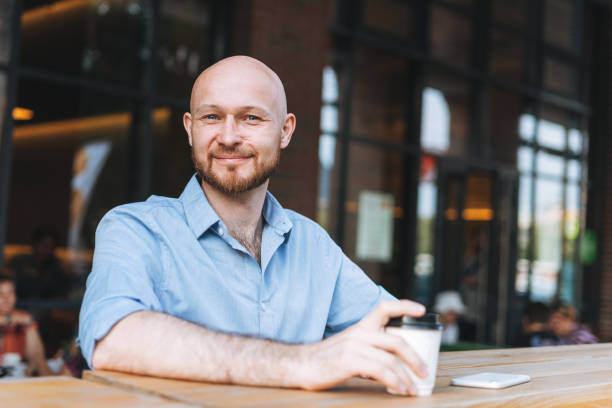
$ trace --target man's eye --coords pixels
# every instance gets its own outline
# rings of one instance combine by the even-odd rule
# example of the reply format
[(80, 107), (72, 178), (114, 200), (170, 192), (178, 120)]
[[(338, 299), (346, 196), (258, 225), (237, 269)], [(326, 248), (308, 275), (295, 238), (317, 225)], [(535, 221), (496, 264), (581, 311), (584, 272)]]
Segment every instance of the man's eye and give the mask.
[(205, 119), (210, 120), (214, 120), (218, 119), (218, 116), (215, 114), (207, 114), (209, 115), (205, 115)]
[(259, 117), (254, 115), (247, 115), (247, 117), (246, 117), (248, 121), (254, 121), (259, 120)]

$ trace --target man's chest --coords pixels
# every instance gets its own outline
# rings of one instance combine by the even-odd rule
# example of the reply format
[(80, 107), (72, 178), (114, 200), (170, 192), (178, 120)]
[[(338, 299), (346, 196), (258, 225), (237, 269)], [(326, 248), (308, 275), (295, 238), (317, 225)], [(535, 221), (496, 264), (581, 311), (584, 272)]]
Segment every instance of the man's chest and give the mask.
[(271, 244), (264, 239), (262, 266), (239, 244), (216, 237), (208, 237), (189, 243), (184, 243), (179, 247), (166, 246), (163, 251), (163, 277), (158, 293), (165, 312), (174, 314), (212, 329), (260, 337), (270, 337), (290, 342), (307, 342), (320, 340), (324, 332), (334, 288), (335, 278), (326, 266), (324, 258), (301, 252), (289, 243), (281, 243), (269, 254)]

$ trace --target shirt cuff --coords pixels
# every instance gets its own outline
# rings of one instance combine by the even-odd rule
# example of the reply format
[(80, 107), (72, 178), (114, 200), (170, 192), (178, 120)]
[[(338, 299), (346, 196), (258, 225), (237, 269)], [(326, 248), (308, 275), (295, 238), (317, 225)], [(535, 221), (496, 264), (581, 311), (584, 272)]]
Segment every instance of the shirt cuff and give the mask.
[(98, 305), (98, 307), (88, 313), (82, 321), (79, 330), (79, 336), (76, 343), (81, 347), (81, 351), (89, 367), (92, 368), (92, 361), (93, 353), (96, 343), (104, 337), (116, 323), (130, 314), (138, 311), (149, 310), (146, 306), (139, 302), (131, 299), (114, 299), (104, 302), (108, 305)]

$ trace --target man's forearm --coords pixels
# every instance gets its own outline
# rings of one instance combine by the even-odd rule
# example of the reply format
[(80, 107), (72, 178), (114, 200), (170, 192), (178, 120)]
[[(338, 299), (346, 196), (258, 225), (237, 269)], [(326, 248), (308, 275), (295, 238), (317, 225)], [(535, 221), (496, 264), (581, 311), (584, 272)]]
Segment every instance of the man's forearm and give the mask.
[(289, 387), (301, 387), (300, 381), (295, 374), (299, 371), (301, 355), (301, 346), (289, 345), (267, 340), (249, 338), (219, 333), (169, 315), (148, 311), (142, 311), (129, 315), (117, 323), (103, 339), (95, 347), (92, 364), (97, 369), (109, 369), (156, 376), (227, 383)]

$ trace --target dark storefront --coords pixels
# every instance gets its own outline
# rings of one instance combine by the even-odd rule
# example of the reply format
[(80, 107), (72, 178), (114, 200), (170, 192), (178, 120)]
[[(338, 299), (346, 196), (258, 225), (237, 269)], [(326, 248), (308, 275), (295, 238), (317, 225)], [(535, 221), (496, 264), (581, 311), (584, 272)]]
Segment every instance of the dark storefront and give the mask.
[[(270, 187), (284, 205), (320, 222), (349, 255), (375, 280), (397, 296), (412, 298), (431, 306), (438, 291), (459, 290), (468, 308), (477, 343), (510, 344), (527, 300), (574, 303), (596, 330), (601, 326), (603, 257), (607, 235), (602, 219), (606, 160), (593, 154), (606, 152), (609, 73), (602, 68), (609, 65), (609, 5), (603, 1), (561, 0), (460, 0), (262, 1), (78, 0), (48, 1), (0, 0), (0, 107), (3, 112), (0, 167), (0, 243), (6, 267), (16, 255), (29, 253), (33, 234), (40, 226), (58, 232), (56, 253), (70, 282), (62, 295), (21, 301), (65, 325), (67, 334), (73, 328), (93, 250), (95, 226), (105, 212), (117, 205), (156, 194), (178, 196), (193, 170), (180, 117), (187, 108), (191, 82), (204, 67), (226, 55), (247, 54), (263, 60), (284, 79), (290, 108), (298, 117), (298, 131)], [(593, 258), (588, 250), (595, 239), (599, 249)]]

